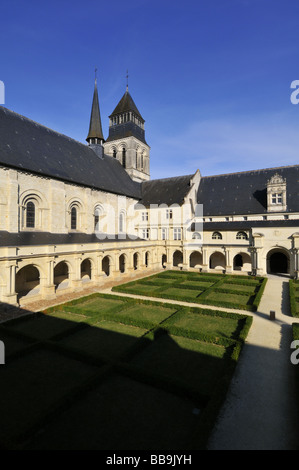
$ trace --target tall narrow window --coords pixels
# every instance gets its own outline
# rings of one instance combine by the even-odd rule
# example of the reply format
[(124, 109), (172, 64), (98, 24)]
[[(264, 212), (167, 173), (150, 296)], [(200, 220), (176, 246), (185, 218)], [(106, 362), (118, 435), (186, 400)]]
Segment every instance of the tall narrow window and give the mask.
[(173, 217), (173, 213), (172, 209), (167, 209), (166, 212), (166, 219), (172, 219)]
[(142, 221), (148, 221), (148, 212), (142, 212)]
[(26, 227), (30, 228), (34, 228), (35, 226), (35, 204), (31, 201), (29, 201), (26, 206)]
[(99, 224), (99, 216), (97, 210), (94, 215), (94, 226), (95, 230), (97, 227), (98, 222)]
[(120, 233), (124, 232), (124, 218), (123, 214), (120, 214), (119, 217), (119, 231)]
[(141, 170), (145, 169), (144, 168), (144, 156), (142, 152), (141, 157)]
[(116, 158), (116, 150), (117, 149), (113, 148), (113, 157)]
[(76, 230), (77, 226), (77, 209), (74, 207), (72, 207), (71, 212), (71, 228), (72, 230)]
[(126, 150), (124, 147), (122, 150), (122, 164), (125, 169), (126, 167)]

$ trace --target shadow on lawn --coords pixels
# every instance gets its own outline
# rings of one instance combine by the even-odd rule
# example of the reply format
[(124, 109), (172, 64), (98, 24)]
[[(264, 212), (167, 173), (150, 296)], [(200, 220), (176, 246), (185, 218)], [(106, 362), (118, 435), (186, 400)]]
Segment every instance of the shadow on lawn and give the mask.
[[(225, 395), (234, 366), (228, 349), (221, 355), (186, 349), (183, 341), (182, 346), (157, 324), (156, 329), (145, 331), (128, 325), (116, 324), (118, 331), (39, 313), (24, 316), (20, 308), (21, 317), (0, 324), (0, 340), (4, 341), (6, 363), (1, 367), (0, 410), (1, 421), (0, 442), (3, 449), (38, 449), (159, 450), (198, 449), (203, 448)], [(187, 340), (196, 348), (195, 340)]]

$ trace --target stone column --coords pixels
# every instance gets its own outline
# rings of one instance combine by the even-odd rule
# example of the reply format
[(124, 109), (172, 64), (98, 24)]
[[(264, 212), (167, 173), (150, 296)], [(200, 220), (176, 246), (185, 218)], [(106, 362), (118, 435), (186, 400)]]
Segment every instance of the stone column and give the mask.
[(94, 279), (95, 283), (100, 283), (106, 276), (104, 272), (102, 270), (102, 265), (103, 253), (99, 253), (96, 258), (96, 264), (94, 272)]
[(7, 278), (6, 292), (3, 296), (3, 301), (9, 304), (14, 305), (18, 305), (17, 296), (15, 289), (16, 271), (17, 265), (8, 265), (6, 269), (6, 280)]
[(232, 270), (231, 257), (231, 253), (229, 248), (225, 248), (224, 250), (225, 254), (226, 264), (226, 273), (232, 273), (233, 269)]
[(72, 289), (76, 291), (78, 290), (82, 290), (83, 286), (82, 287), (81, 272), (81, 264), (82, 258), (80, 257), (76, 257), (75, 260), (75, 270), (72, 276), (72, 280), (70, 277), (69, 282), (69, 284)]
[(190, 254), (191, 253), (188, 253), (182, 246), (183, 258), (183, 268), (184, 270), (188, 270), (189, 269), (189, 265), (188, 261)]
[(208, 272), (209, 267), (208, 260), (208, 249), (204, 247), (202, 249), (202, 272)]
[(54, 274), (54, 259), (52, 259), (46, 262), (46, 276), (41, 283), (41, 278), (40, 280), (42, 297), (45, 299), (51, 299), (55, 298), (55, 293)]

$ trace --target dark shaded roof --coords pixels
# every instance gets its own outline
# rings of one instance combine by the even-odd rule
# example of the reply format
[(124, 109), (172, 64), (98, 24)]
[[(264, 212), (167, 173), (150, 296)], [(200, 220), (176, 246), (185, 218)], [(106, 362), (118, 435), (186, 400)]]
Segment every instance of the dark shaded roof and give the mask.
[(182, 204), (186, 195), (190, 190), (190, 180), (195, 175), (186, 175), (184, 176), (174, 177), (163, 179), (158, 179), (154, 180), (146, 181), (142, 183), (142, 196), (140, 202), (144, 206), (148, 207), (152, 204), (165, 204), (169, 205), (174, 204)]
[(64, 181), (118, 194), (139, 198), (141, 195), (139, 183), (133, 181), (119, 162), (112, 157), (103, 155), (103, 158), (99, 158), (92, 148), (66, 136), (56, 132), (29, 119), (0, 106), (0, 164), (21, 170), (26, 171)]
[(137, 138), (139, 140), (147, 145), (147, 143), (145, 139), (145, 131), (139, 126), (130, 120), (129, 122), (114, 125), (109, 127), (109, 135), (106, 141), (106, 142), (110, 142), (132, 136)]
[(133, 99), (127, 89), (125, 93), (123, 96), (116, 107), (112, 113), (109, 117), (110, 117), (127, 112), (131, 111), (134, 112), (144, 123), (144, 120), (141, 115)]
[[(33, 232), (23, 232), (13, 233), (5, 231), (0, 231), (0, 246), (34, 246), (43, 245), (76, 244), (102, 243), (115, 242), (122, 242), (133, 241), (128, 235), (126, 238), (118, 238), (117, 235), (113, 238), (109, 238), (109, 236), (102, 240), (98, 239), (95, 234), (88, 234), (77, 232), (73, 232), (65, 234), (58, 233), (42, 232), (35, 231)], [(140, 238), (134, 239), (134, 242), (142, 240)]]
[(203, 204), (203, 216), (224, 215), (267, 213), (267, 183), (269, 179), (277, 173), (286, 179), (287, 199), (287, 212), (295, 212), (299, 211), (299, 165), (281, 167), (220, 175), (202, 177), (200, 183), (197, 200), (199, 204)]
[[(284, 220), (273, 220), (252, 220), (242, 221), (210, 222), (203, 222), (202, 227), (204, 231), (226, 231), (235, 230), (237, 231), (248, 230), (252, 228), (257, 228), (280, 227), (282, 228), (287, 227), (299, 227), (299, 220), (288, 219)], [(195, 231), (195, 223), (192, 223), (191, 227), (191, 231)]]
[(95, 83), (93, 99), (91, 112), (90, 123), (89, 131), (88, 135), (86, 139), (88, 142), (88, 139), (92, 138), (96, 138), (100, 139), (104, 141), (100, 114), (100, 110), (99, 103), (97, 87), (97, 80), (95, 80)]

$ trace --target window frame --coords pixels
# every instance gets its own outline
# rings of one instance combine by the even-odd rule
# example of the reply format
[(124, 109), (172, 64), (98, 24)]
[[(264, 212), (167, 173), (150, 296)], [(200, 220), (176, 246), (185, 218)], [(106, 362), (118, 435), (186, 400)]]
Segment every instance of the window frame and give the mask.
[(213, 231), (212, 238), (214, 240), (222, 240), (223, 238), (221, 233), (217, 231), (215, 231), (214, 233)]
[(182, 231), (181, 227), (174, 227), (173, 232), (173, 240), (177, 241), (182, 240)]

